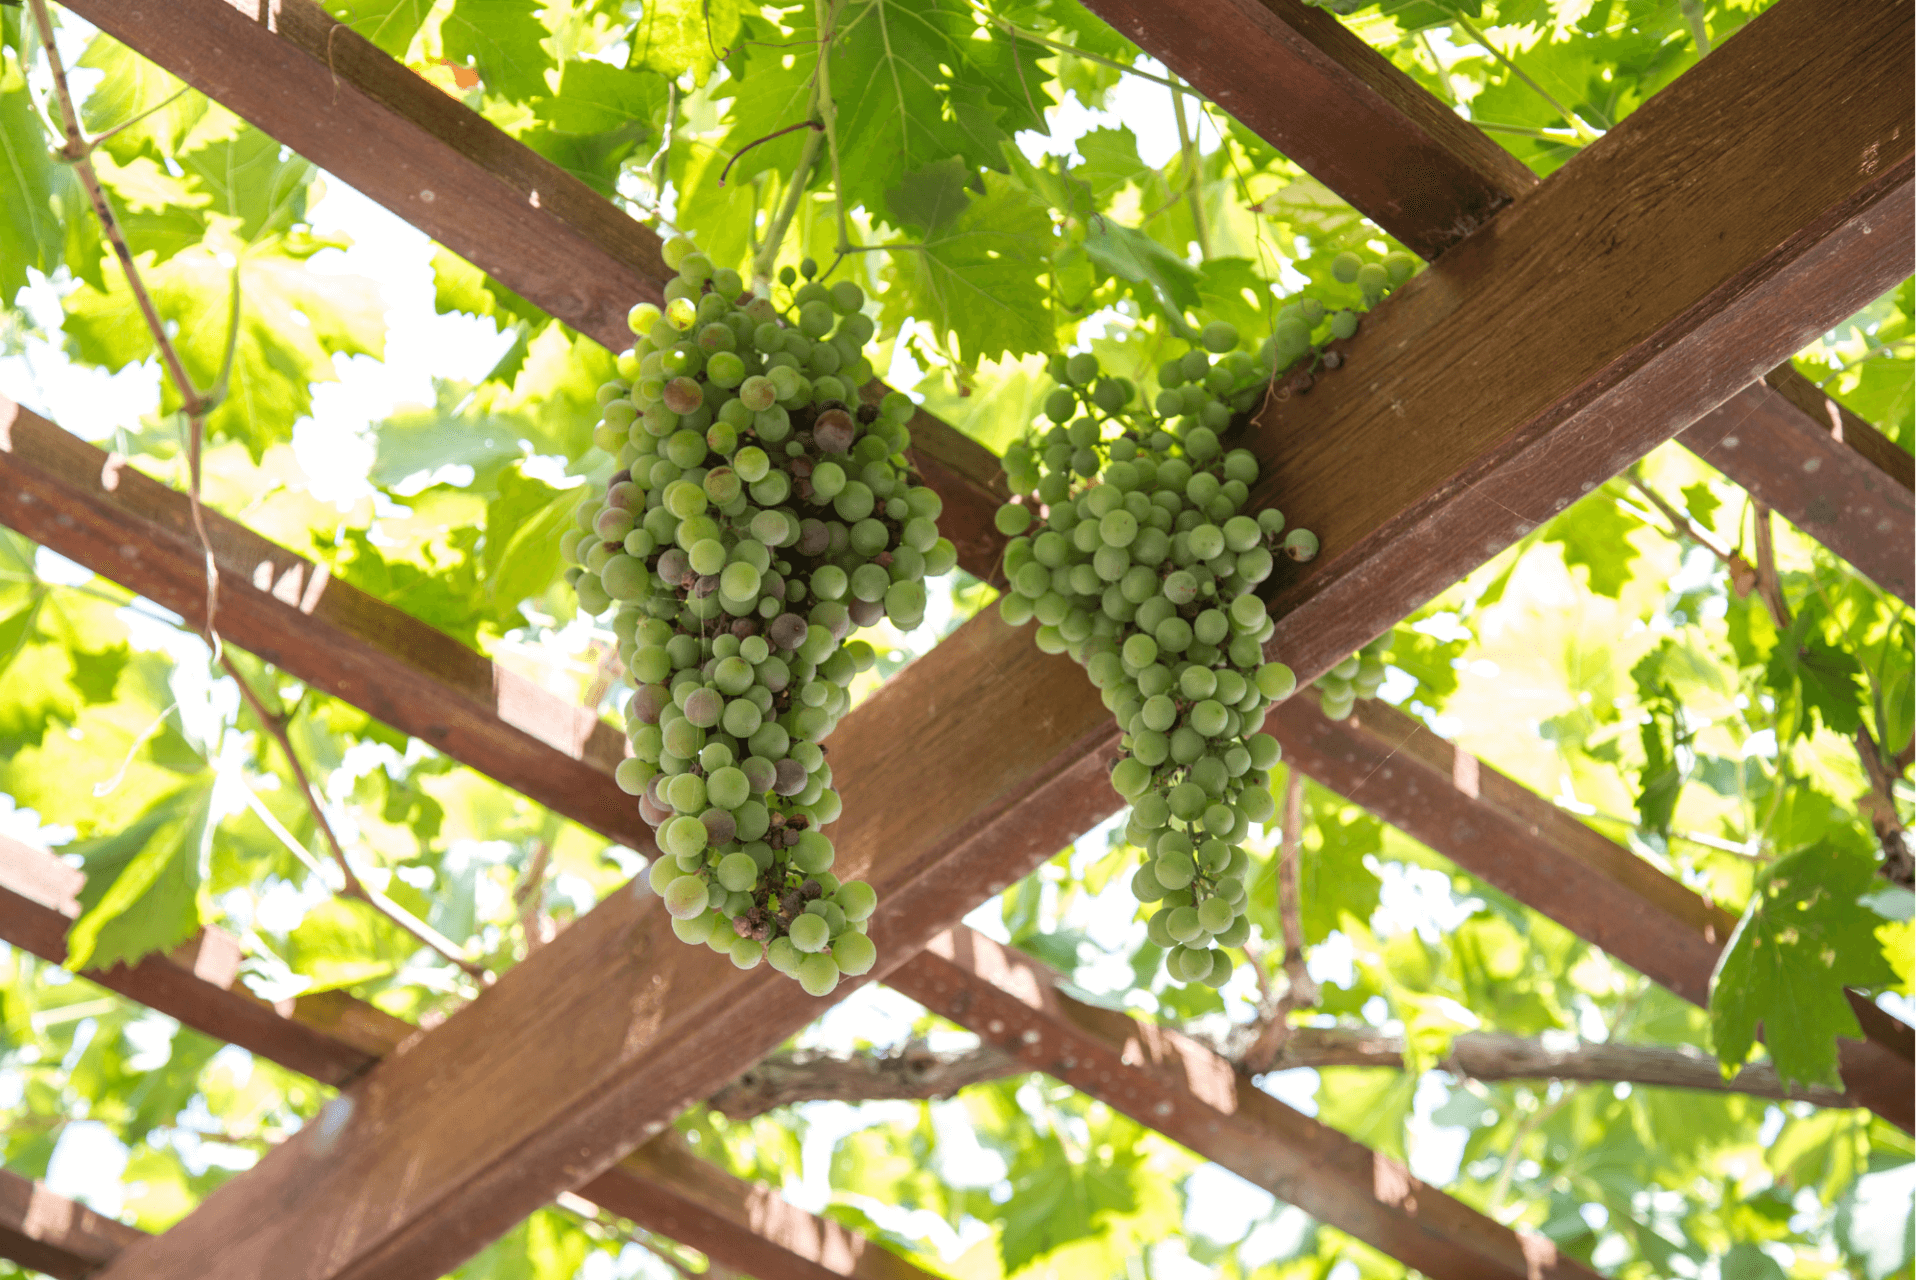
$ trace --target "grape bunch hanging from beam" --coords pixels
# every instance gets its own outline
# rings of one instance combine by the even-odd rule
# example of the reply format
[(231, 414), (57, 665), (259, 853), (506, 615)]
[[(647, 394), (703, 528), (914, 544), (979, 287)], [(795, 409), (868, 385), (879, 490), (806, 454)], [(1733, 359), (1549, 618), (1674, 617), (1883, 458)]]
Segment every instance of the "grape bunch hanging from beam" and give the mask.
[(657, 833), (661, 854), (648, 872), (682, 939), (727, 953), (744, 970), (765, 961), (818, 997), (873, 966), (876, 951), (865, 932), (877, 900), (870, 885), (833, 876), (834, 848), (822, 831), (841, 811), (824, 742), (849, 706), (848, 683), (875, 662), (875, 650), (849, 633), (885, 618), (904, 631), (920, 624), (928, 601), (923, 579), (952, 569), (957, 551), (938, 531), (939, 495), (912, 482), (905, 466), (912, 401), (898, 392), (865, 406), (856, 392), (873, 374), (861, 350), (874, 331), (858, 284), (806, 281), (791, 289), (789, 307), (743, 291), (743, 279), (676, 238), (664, 250), (678, 274), (665, 291), (666, 310), (642, 304), (630, 316), (637, 345), (619, 359), (619, 379), (604, 386), (596, 442), (619, 466), (581, 507), (566, 541), (567, 576), (589, 614), (609, 611), (633, 692), (625, 715), (634, 753), (615, 774)]
[[(1353, 336), (1359, 317), (1305, 298), (1284, 308), (1256, 354), (1242, 350), (1239, 330), (1221, 321), (1208, 324), (1191, 350), (1158, 369), (1159, 393), (1146, 406), (1130, 378), (1104, 375), (1091, 352), (1053, 358), (1049, 368), (1058, 385), (1044, 401), (1044, 424), (1010, 447), (1004, 460), (1015, 499), (997, 512), (996, 525), (1011, 538), (1003, 560), (1010, 588), (1000, 605), (1005, 622), (1039, 621), (1035, 642), (1046, 653), (1066, 653), (1086, 670), (1124, 734), (1111, 784), (1132, 806), (1125, 838), (1149, 856), (1131, 880), (1134, 895), (1154, 910), (1146, 926), (1173, 980), (1222, 987), (1234, 972), (1228, 951), (1249, 939), (1246, 838), (1275, 811), (1267, 772), (1280, 760), (1280, 744), (1261, 730), (1267, 710), (1295, 692), (1295, 673), (1263, 652), (1275, 626), (1256, 590), (1274, 571), (1276, 553), (1302, 563), (1318, 554), (1318, 538), (1307, 528), (1288, 529), (1282, 511), (1244, 511), (1260, 468), (1251, 451), (1224, 447), (1220, 437), (1258, 404), (1276, 377), (1304, 359), (1320, 362), (1314, 332), (1336, 340)], [(1370, 302), (1412, 274), (1413, 260), (1398, 254), (1360, 283)], [(1357, 258), (1333, 268), (1344, 282), (1362, 275)]]

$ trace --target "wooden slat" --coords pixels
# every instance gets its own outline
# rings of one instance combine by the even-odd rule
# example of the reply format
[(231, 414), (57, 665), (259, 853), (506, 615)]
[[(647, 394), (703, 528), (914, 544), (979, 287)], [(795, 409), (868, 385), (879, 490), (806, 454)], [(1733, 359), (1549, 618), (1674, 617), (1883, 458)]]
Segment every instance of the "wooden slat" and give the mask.
[(1226, 1060), (1188, 1037), (1125, 1013), (1083, 1004), (1058, 989), (1058, 976), (1041, 964), (961, 926), (934, 939), (927, 949), (889, 976), (889, 985), (967, 1028), (1023, 1065), (1072, 1085), (1298, 1207), (1438, 1280), (1508, 1277), (1518, 1280), (1597, 1276), (1575, 1259), (1562, 1257), (1546, 1237), (1511, 1230), (1413, 1177), (1404, 1164), (1370, 1149), (1263, 1092)]
[(1914, 457), (1785, 364), (1682, 432), (1678, 439), (1698, 456), (1909, 605), (1915, 603)]
[[(652, 837), (631, 799), (611, 784), (610, 773), (626, 750), (622, 735), (585, 708), (572, 706), (404, 613), (330, 576), (327, 570), (210, 511), (205, 516), (222, 580), (218, 625), (223, 638), (575, 820), (634, 849), (652, 852)], [(206, 596), (203, 558), (185, 497), (0, 395), (0, 521), (182, 616), (192, 628), (203, 626)]]
[[(646, 1228), (701, 1250), (724, 1265), (773, 1280), (929, 1280), (921, 1269), (841, 1226), (788, 1204), (771, 1188), (742, 1182), (674, 1145), (671, 1129), (595, 1180), (578, 1194)], [(237, 984), (239, 943), (221, 930), (207, 929), (193, 945), (166, 956), (149, 956), (136, 966), (84, 971), (80, 976), (177, 1019), (182, 1024), (337, 1087), (349, 1087), (367, 1068), (419, 1036), (416, 1026), (336, 990), (269, 1004)], [(77, 913), (82, 874), (52, 854), (0, 836), (0, 940), (57, 965), (66, 964), (65, 931)], [(30, 1258), (11, 1252), (21, 1216), (0, 1187), (0, 1256), (31, 1263)], [(65, 1220), (44, 1204), (26, 1219), (41, 1224)], [(104, 1254), (87, 1263), (89, 1270), (106, 1262)]]
[[(1767, 367), (1881, 290), (1911, 224), (1909, 127), (1888, 118), (1905, 93), (1912, 18), (1893, 9), (1837, 14), (1828, 0), (1785, 0), (1377, 313), (1348, 370), (1268, 414), (1254, 435), (1292, 516), (1324, 529), (1328, 552), (1310, 575), (1282, 585), (1280, 649), (1308, 675), (1325, 668), (1578, 493), (1674, 432)], [(217, 1193), (163, 1242), (139, 1250), (140, 1275), (189, 1275), (216, 1240), (226, 1251), (218, 1277), (280, 1260), (301, 1276), (413, 1276), (444, 1268), (559, 1191), (586, 1179), (818, 1011), (782, 978), (733, 972), (717, 957), (662, 940), (657, 906), (624, 893), (610, 899), (407, 1053), (371, 1071), (362, 1105), (336, 1125), (312, 1126)], [(1066, 662), (1039, 658), (1021, 634), (977, 618), (857, 711), (833, 742), (848, 804), (837, 835), (849, 871), (873, 878), (887, 905), (874, 930), (884, 973), (989, 889), (1027, 868), (1114, 805), (1099, 755), (1112, 740), (1101, 708)], [(1787, 152), (1814, 158), (1785, 176), (1767, 162)], [(1879, 148), (1873, 174), (1858, 172), (1867, 147)], [(302, 1213), (276, 1209), (299, 1187)]]
[(1430, 260), (1480, 227), (1497, 209), (1528, 192), (1538, 181), (1529, 169), (1341, 25), (1331, 12), (1291, 0), (1088, 0), (1086, 6), (1416, 253)]
[[(640, 300), (661, 301), (667, 270), (656, 234), (589, 187), (391, 58), (310, 0), (71, 0), (67, 7), (411, 223), (549, 313), (617, 352), (633, 344), (626, 313)], [(1005, 478), (990, 451), (924, 411), (912, 421), (914, 465), (945, 502), (940, 528), (959, 548), (961, 566), (982, 579), (995, 578), (1001, 538), (990, 521), (1005, 496)], [(862, 393), (875, 400), (886, 388), (876, 381)]]
[[(1694, 1004), (1706, 1006), (1714, 967), (1735, 923), (1731, 916), (1625, 848), (1395, 709), (1377, 702), (1359, 703), (1348, 720), (1332, 721), (1298, 698), (1269, 717), (1269, 728), (1281, 741), (1285, 759), (1347, 800), (1359, 804), (1500, 890), (1521, 900)], [(1857, 996), (1853, 1002), (1867, 1038), (1839, 1040), (1842, 1077), (1851, 1099), (1912, 1132), (1914, 1121), (1913, 1029)]]
[(40, 1183), (0, 1169), (0, 1257), (61, 1280), (81, 1280), (97, 1271), (130, 1243), (146, 1234), (55, 1193)]

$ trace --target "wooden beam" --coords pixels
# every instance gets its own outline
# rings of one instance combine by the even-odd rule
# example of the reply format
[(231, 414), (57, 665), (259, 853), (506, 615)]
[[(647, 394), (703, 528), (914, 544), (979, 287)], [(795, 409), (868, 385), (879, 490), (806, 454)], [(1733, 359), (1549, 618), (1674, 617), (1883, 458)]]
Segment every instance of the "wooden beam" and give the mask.
[[(570, 705), (425, 624), (331, 576), (326, 569), (209, 510), (205, 518), (222, 579), (218, 626), (224, 639), (622, 844), (650, 854), (655, 846), (633, 800), (612, 785), (610, 773), (626, 751), (623, 735), (585, 708)], [(203, 626), (206, 595), (204, 561), (185, 497), (0, 395), (0, 522), (183, 616), (190, 628)]]
[(1682, 432), (1678, 439), (1698, 456), (1855, 567), (1874, 582), (1910, 605), (1914, 604), (1914, 457), (1784, 363)]
[[(842, 1226), (790, 1205), (770, 1188), (738, 1180), (681, 1148), (670, 1129), (577, 1192), (587, 1199), (660, 1235), (701, 1250), (725, 1266), (776, 1280), (930, 1280), (926, 1272)], [(239, 942), (221, 930), (207, 929), (191, 944), (167, 956), (148, 956), (138, 965), (83, 971), (79, 976), (171, 1016), (188, 1027), (335, 1086), (350, 1089), (372, 1063), (400, 1050), (420, 1034), (417, 1027), (335, 989), (269, 1004), (238, 985)], [(0, 940), (61, 966), (66, 964), (65, 930), (78, 914), (77, 896), (84, 875), (52, 854), (0, 836)], [(0, 1256), (41, 1265), (10, 1251), (19, 1222), (67, 1221), (44, 1205), (33, 1213), (21, 1212), (0, 1186)], [(87, 1271), (104, 1264), (104, 1254), (87, 1262)]]
[[(1250, 436), (1274, 476), (1266, 487), (1297, 522), (1320, 528), (1327, 551), (1311, 573), (1281, 584), (1278, 649), (1311, 677), (1589, 487), (1698, 416), (1886, 286), (1911, 228), (1910, 120), (1897, 116), (1911, 50), (1911, 15), (1890, 7), (1852, 14), (1828, 0), (1785, 0), (1375, 314), (1343, 373), (1267, 413)], [(272, 1259), (298, 1276), (432, 1275), (661, 1128), (678, 1108), (809, 1020), (820, 1008), (774, 976), (733, 972), (718, 957), (663, 940), (657, 906), (617, 893), (414, 1048), (370, 1072), (362, 1103), (309, 1127), (115, 1271), (146, 1276), (239, 1275)], [(886, 905), (874, 928), (883, 975), (985, 893), (1022, 873), (1114, 806), (1100, 756), (1114, 741), (1104, 712), (1068, 664), (1039, 657), (1022, 634), (980, 617), (883, 687), (833, 740), (847, 811), (836, 834), (849, 872), (873, 879)], [(1792, 151), (1810, 162), (1780, 175), (1770, 158)], [(220, 1270), (198, 1269), (216, 1242), (225, 1250)], [(279, 1210), (298, 1187), (302, 1213)]]
[[(588, 186), (399, 63), (309, 0), (168, 0), (67, 0), (70, 9), (442, 243), (555, 317), (617, 352), (633, 344), (625, 316), (640, 301), (660, 302), (669, 271), (655, 233)], [(998, 461), (985, 447), (923, 411), (911, 421), (914, 466), (946, 503), (940, 523), (970, 574), (992, 581), (1003, 539), (990, 519), (1007, 492)], [(862, 394), (876, 400), (887, 388), (875, 381)]]
[(0, 1169), (0, 1257), (61, 1280), (80, 1280), (94, 1273), (134, 1240), (145, 1238), (145, 1234), (53, 1192), (43, 1184)]
[(1259, 1090), (1228, 1061), (1187, 1036), (1121, 1012), (1083, 1004), (1059, 990), (1057, 973), (962, 926), (934, 939), (927, 949), (889, 976), (888, 985), (966, 1027), (1022, 1065), (1072, 1085), (1327, 1223), (1439, 1280), (1499, 1277), (1527, 1280), (1598, 1275), (1575, 1259), (1560, 1256), (1551, 1241), (1533, 1232), (1515, 1232), (1412, 1176), (1403, 1164), (1366, 1147)]
[[(1352, 803), (1357, 803), (1505, 893), (1510, 894), (1694, 1004), (1706, 1006), (1714, 967), (1735, 922), (1730, 915), (1617, 843), (1390, 706), (1364, 701), (1347, 720), (1333, 722), (1298, 698), (1280, 707), (1268, 722), (1289, 762)], [(1866, 1038), (1839, 1040), (1842, 1079), (1853, 1105), (1865, 1106), (1911, 1132), (1914, 1124), (1913, 1029), (1857, 996), (1853, 1002)]]
[(1530, 191), (1538, 180), (1529, 169), (1471, 123), (1462, 119), (1341, 24), (1331, 12), (1292, 0), (1089, 0), (1086, 6), (1417, 254), (1430, 260), (1470, 234), (1500, 208)]

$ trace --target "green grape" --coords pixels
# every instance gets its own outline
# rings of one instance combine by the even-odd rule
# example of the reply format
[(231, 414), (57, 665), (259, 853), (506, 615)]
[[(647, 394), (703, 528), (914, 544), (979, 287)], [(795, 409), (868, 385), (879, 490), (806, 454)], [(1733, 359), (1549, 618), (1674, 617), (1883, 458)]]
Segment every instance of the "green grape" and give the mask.
[(1362, 262), (1358, 255), (1350, 251), (1343, 251), (1332, 258), (1330, 269), (1333, 276), (1342, 283), (1353, 283), (1358, 277), (1362, 267)]
[(804, 991), (810, 996), (822, 997), (831, 993), (838, 983), (840, 971), (832, 956), (815, 954), (806, 956), (797, 966), (795, 973)]

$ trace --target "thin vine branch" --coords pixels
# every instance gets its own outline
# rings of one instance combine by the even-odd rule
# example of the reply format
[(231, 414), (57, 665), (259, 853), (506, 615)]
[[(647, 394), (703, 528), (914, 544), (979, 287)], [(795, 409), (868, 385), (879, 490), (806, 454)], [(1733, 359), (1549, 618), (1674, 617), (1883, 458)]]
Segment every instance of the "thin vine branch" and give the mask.
[(194, 385), (144, 283), (89, 156), (100, 140), (86, 141), (66, 72), (58, 49), (46, 0), (29, 0), (60, 108), (65, 142), (58, 154), (73, 164), (104, 234), (114, 251), (169, 376), (179, 394), (189, 423), (189, 502), (192, 521), (203, 550), (207, 583), (205, 635), (216, 655), (222, 650), (217, 624), (219, 578), (217, 562), (205, 520), (201, 497), (201, 458), (205, 417), (224, 395), (237, 344), (240, 299), (236, 264), (227, 349), (214, 393), (201, 393)]
[(850, 251), (852, 245), (848, 232), (847, 212), (841, 177), (841, 164), (837, 138), (837, 108), (832, 95), (830, 72), (830, 60), (841, 6), (838, 0), (815, 0), (816, 23), (822, 35), (816, 70), (817, 83), (815, 101), (826, 136), (834, 196), (837, 235), (836, 246), (836, 263)]
[(284, 719), (271, 713), (228, 652), (220, 654), (221, 663), (234, 680), (255, 717), (279, 745), (310, 812), (344, 881), (343, 892), (368, 904), (430, 949), (486, 985), (495, 975), (466, 957), (462, 948), (366, 884), (356, 874), (311, 781), (290, 740)]
[(1203, 261), (1211, 259), (1201, 187), (1201, 163), (1196, 139), (1189, 128), (1181, 92), (1176, 90), (1170, 94), (1183, 164), (1187, 172), (1186, 193), (1195, 227), (1196, 240)]
[(1287, 1045), (1292, 1030), (1288, 1020), (1293, 1010), (1317, 1004), (1317, 991), (1306, 969), (1300, 907), (1300, 854), (1303, 831), (1304, 780), (1298, 769), (1290, 769), (1282, 815), (1282, 843), (1275, 860), (1276, 904), (1282, 953), (1280, 970), (1286, 981), (1271, 1004), (1263, 1027), (1241, 1058), (1248, 1070), (1256, 1073), (1270, 1070)]
[(1505, 66), (1517, 78), (1557, 112), (1566, 122), (1583, 144), (1595, 142), (1601, 135), (1524, 72), (1512, 59), (1502, 52), (1467, 18), (1456, 10), (1449, 16), (1449, 20), (1457, 23), (1474, 41)]

